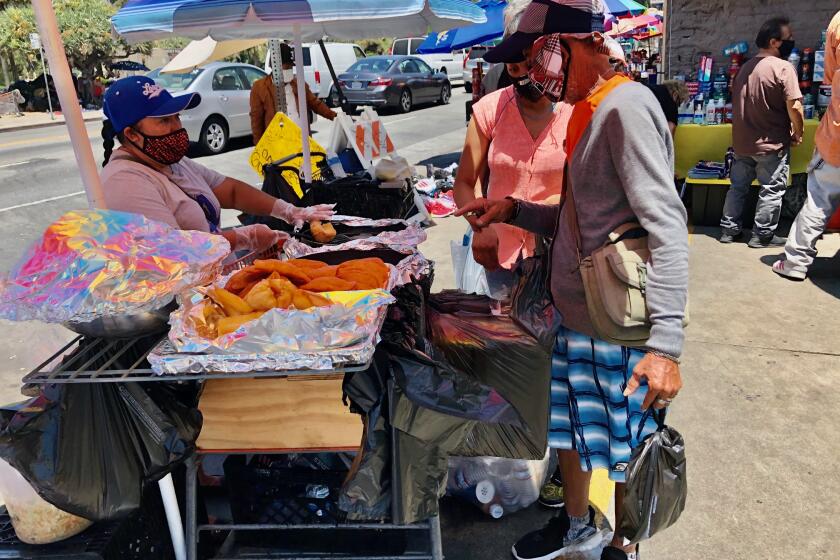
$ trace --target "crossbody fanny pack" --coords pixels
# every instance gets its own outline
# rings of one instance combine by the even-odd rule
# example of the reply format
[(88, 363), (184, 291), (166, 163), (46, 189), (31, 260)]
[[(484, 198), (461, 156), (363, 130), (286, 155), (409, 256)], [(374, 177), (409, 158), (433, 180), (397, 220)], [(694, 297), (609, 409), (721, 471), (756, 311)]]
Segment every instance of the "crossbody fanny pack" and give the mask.
[[(607, 242), (583, 259), (581, 249), (581, 235), (572, 188), (569, 184), (566, 193), (566, 202), (569, 206), (570, 223), (576, 244), (577, 257), (585, 292), (587, 308), (593, 328), (600, 339), (623, 346), (644, 347), (649, 337), (651, 326), (646, 298), (647, 278), (647, 263), (650, 258), (647, 233), (638, 222), (625, 223), (609, 234)], [(688, 324), (688, 305), (686, 305), (683, 327)]]

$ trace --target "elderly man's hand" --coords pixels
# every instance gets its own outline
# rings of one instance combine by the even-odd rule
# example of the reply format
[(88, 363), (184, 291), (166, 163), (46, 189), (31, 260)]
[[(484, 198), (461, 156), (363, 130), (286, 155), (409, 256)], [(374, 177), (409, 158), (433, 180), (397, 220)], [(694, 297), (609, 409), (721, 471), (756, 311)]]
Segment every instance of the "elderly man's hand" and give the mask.
[(475, 232), (479, 232), (488, 226), (493, 223), (503, 223), (509, 220), (513, 214), (514, 208), (514, 201), (509, 199), (495, 200), (491, 200), (484, 198), (479, 198), (468, 203), (458, 210), (455, 215), (465, 217), (472, 227)]
[(500, 266), (498, 259), (498, 252), (499, 240), (495, 231), (491, 228), (486, 228), (473, 234), (472, 246), (473, 256), (477, 263), (481, 265), (486, 269), (492, 271), (497, 270)]
[(667, 358), (648, 352), (636, 366), (624, 392), (625, 397), (634, 393), (639, 388), (642, 377), (648, 380), (648, 390), (642, 405), (642, 410), (646, 410), (653, 404), (655, 409), (665, 408), (678, 393), (682, 386), (679, 364)]

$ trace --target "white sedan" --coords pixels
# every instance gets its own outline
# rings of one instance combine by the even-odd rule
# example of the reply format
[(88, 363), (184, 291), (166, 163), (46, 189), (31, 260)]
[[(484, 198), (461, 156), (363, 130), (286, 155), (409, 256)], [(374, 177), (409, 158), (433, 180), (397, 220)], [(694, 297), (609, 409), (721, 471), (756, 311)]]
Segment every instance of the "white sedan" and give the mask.
[(201, 94), (201, 102), (196, 108), (181, 112), (182, 124), (189, 134), (190, 140), (199, 144), (208, 153), (215, 154), (223, 151), (231, 138), (251, 135), (250, 110), (250, 91), (254, 82), (267, 74), (262, 69), (248, 64), (221, 62), (213, 62), (187, 73), (161, 73), (159, 68), (147, 74), (158, 84), (164, 87), (174, 95), (188, 92)]

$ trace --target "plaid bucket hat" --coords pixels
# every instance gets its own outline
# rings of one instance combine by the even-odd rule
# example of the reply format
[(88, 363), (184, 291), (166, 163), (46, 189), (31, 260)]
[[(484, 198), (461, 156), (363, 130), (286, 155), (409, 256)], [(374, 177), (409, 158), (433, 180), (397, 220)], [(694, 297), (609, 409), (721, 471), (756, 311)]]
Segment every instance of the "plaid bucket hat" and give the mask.
[(522, 52), (541, 36), (553, 34), (577, 34), (586, 35), (591, 33), (604, 31), (604, 8), (602, 0), (533, 0), (523, 14), (516, 31), (497, 46), (486, 53), (483, 60), (493, 63), (506, 63), (521, 62), (523, 58)]

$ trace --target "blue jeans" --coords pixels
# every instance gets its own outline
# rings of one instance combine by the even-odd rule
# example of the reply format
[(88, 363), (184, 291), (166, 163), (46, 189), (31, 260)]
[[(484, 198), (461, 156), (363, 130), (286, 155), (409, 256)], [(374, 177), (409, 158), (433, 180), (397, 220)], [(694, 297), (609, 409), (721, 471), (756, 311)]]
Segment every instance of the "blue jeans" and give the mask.
[(725, 232), (734, 235), (741, 234), (743, 208), (752, 182), (758, 178), (760, 185), (759, 197), (754, 220), (753, 234), (761, 238), (773, 237), (778, 226), (784, 194), (787, 187), (789, 172), (789, 149), (783, 149), (778, 152), (757, 156), (736, 156), (731, 173), (731, 186), (727, 194), (720, 226)]

